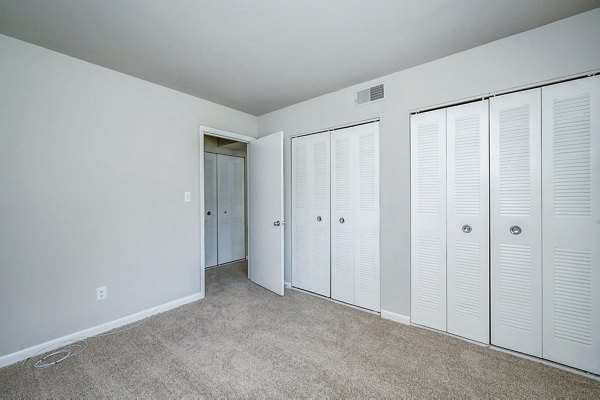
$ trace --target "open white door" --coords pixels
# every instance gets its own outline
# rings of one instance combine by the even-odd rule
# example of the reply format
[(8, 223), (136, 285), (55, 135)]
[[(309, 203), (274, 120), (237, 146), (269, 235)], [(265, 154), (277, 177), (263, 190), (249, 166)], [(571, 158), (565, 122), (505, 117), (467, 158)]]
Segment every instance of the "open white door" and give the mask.
[(249, 262), (250, 280), (280, 295), (284, 295), (284, 266), (283, 187), (283, 133), (279, 132), (254, 140), (248, 144), (248, 161), (249, 167), (248, 177), (249, 199), (248, 203), (249, 213)]

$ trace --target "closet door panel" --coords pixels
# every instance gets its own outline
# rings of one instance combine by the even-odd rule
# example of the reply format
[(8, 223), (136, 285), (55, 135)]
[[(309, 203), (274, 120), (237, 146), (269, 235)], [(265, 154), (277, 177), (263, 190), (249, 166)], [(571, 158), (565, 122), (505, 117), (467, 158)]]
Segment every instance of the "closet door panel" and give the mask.
[(332, 135), (331, 163), (332, 169), (331, 195), (332, 275), (332, 298), (372, 310), (379, 311), (380, 307), (379, 248), (379, 188), (378, 139), (379, 123), (371, 123), (334, 131)]
[(541, 88), (492, 98), (490, 104), (491, 228), (491, 340), (493, 344), (535, 356), (542, 357), (542, 307), (541, 216)]
[(328, 132), (296, 138), (292, 139), (292, 169), (293, 173), (292, 192), (292, 253), (292, 286), (329, 297), (330, 293), (330, 144), (330, 136)]
[(331, 155), (332, 180), (331, 187), (331, 298), (354, 305), (355, 295), (355, 273), (356, 263), (355, 256), (356, 236), (354, 232), (357, 227), (355, 217), (355, 205), (356, 199), (353, 193), (356, 176), (355, 157), (356, 141), (355, 142), (351, 128), (337, 131), (331, 137), (332, 148)]
[(447, 109), (447, 293), (447, 331), (454, 334), (484, 343), (489, 343), (489, 172), (488, 101), (481, 101)]
[(311, 211), (308, 197), (310, 184), (309, 177), (310, 176), (308, 155), (309, 141), (305, 136), (292, 139), (292, 240), (292, 286), (305, 290), (310, 290), (311, 286), (310, 283), (311, 267), (310, 263), (311, 257), (309, 253), (312, 248), (309, 244), (310, 232), (310, 221)]
[(212, 153), (204, 153), (204, 205), (205, 213), (204, 217), (205, 235), (205, 241), (204, 245), (205, 253), (205, 266), (209, 267), (217, 265), (217, 164), (216, 155)]
[(543, 227), (543, 296), (544, 300), (543, 321), (543, 357), (561, 363), (600, 374), (600, 111), (600, 77), (592, 77), (542, 88), (542, 125)]
[(411, 115), (411, 322), (444, 331), (446, 330), (446, 109)]
[(357, 197), (355, 216), (356, 223), (355, 230), (356, 249), (357, 253), (355, 275), (355, 305), (375, 311), (380, 311), (380, 284), (379, 221), (379, 158), (378, 154), (379, 144), (379, 123), (371, 123), (356, 127), (356, 132), (354, 136), (356, 143), (355, 165), (357, 169), (355, 182), (356, 186), (353, 191), (353, 195)]
[(314, 292), (329, 297), (331, 293), (330, 283), (331, 279), (330, 240), (330, 136), (328, 132), (312, 135), (310, 146), (311, 164), (312, 168), (311, 172), (312, 178), (310, 192), (312, 196), (311, 203), (313, 212), (309, 217), (312, 228), (312, 274), (311, 285)]
[(230, 156), (218, 154), (217, 159), (218, 174), (217, 175), (218, 199), (218, 264), (222, 264), (230, 262), (234, 260), (233, 253), (233, 212), (234, 196), (233, 173), (233, 167)]

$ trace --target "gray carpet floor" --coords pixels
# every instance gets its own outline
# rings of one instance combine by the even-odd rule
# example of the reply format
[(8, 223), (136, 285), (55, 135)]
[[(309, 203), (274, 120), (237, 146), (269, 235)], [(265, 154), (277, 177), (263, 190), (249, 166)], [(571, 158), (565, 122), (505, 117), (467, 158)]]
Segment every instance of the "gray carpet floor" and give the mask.
[(155, 316), (129, 330), (110, 336), (90, 338), (88, 348), (82, 353), (50, 368), (39, 370), (28, 364), (18, 363), (0, 370), (0, 398), (128, 397), (160, 398), (425, 398), (600, 398), (600, 382), (552, 367), (497, 351), (424, 329), (406, 326), (382, 319), (378, 316), (289, 289), (282, 298), (248, 281), (244, 263), (208, 270), (206, 299)]

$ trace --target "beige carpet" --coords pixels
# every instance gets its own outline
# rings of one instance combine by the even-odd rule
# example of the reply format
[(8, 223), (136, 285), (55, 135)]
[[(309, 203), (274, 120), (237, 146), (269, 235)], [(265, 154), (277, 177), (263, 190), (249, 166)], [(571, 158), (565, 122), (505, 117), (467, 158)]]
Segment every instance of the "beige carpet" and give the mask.
[(0, 398), (112, 397), (175, 398), (183, 397), (228, 398), (391, 398), (407, 397), (428, 398), (600, 398), (600, 382), (433, 332), (384, 320), (377, 316), (295, 291), (288, 290), (283, 298), (249, 282), (243, 263), (207, 271), (207, 298), (159, 315), (130, 330), (115, 335), (89, 339), (89, 346), (84, 352), (53, 367), (42, 370), (33, 369), (32, 364), (16, 364), (0, 370)]

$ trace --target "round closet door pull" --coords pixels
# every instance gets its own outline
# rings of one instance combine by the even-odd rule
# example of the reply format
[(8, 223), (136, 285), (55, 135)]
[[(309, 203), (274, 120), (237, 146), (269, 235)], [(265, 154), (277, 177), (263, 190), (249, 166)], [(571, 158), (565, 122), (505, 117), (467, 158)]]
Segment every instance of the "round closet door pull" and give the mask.
[(343, 224), (344, 222), (345, 224), (345, 220), (342, 216), (340, 219), (339, 217), (339, 222)]
[(518, 226), (515, 225), (510, 227), (510, 233), (514, 235), (518, 235), (522, 233), (522, 229)]
[(470, 233), (472, 231), (472, 227), (470, 225), (466, 224), (462, 226), (462, 231), (465, 233)]
[(278, 226), (276, 227), (280, 226), (281, 222), (280, 224), (280, 221), (275, 221), (274, 224), (274, 226)]
[(209, 217), (211, 215), (211, 211), (208, 211), (207, 214)]
[(322, 220), (321, 216), (317, 216), (316, 220), (319, 222)]

